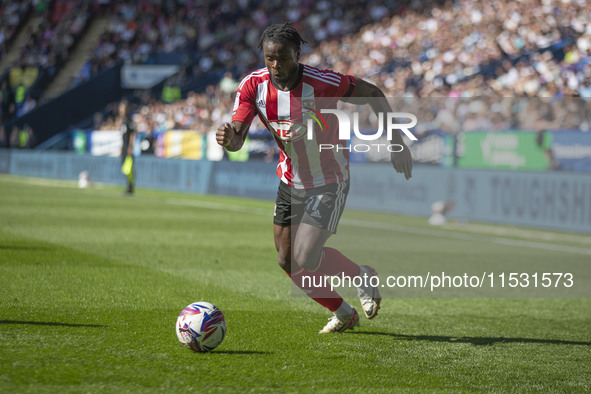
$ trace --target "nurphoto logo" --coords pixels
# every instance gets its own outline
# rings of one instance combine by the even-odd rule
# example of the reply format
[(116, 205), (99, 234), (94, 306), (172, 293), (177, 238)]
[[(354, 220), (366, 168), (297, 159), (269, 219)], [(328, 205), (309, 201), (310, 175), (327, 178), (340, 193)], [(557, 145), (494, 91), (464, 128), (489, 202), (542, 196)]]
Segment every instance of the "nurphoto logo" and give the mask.
[[(334, 109), (321, 109), (320, 112), (314, 111), (309, 113), (307, 121), (307, 140), (314, 140), (314, 122), (319, 125), (322, 130), (327, 123), (322, 114), (331, 114), (337, 117), (339, 128), (339, 140), (351, 141), (351, 129), (357, 139), (363, 141), (369, 141), (366, 143), (351, 143), (346, 146), (331, 144), (319, 144), (319, 151), (326, 150), (345, 150), (359, 152), (367, 152), (372, 149), (379, 151), (383, 148), (389, 152), (401, 152), (404, 148), (401, 144), (369, 143), (371, 141), (375, 141), (381, 139), (384, 134), (384, 118), (386, 121), (385, 133), (388, 141), (392, 141), (393, 132), (397, 132), (401, 131), (411, 140), (416, 141), (417, 137), (413, 135), (410, 129), (417, 125), (417, 120), (416, 116), (410, 113), (402, 112), (377, 113), (378, 127), (376, 133), (370, 134), (361, 132), (359, 126), (359, 112), (353, 112), (350, 114), (346, 111)], [(398, 123), (403, 119), (409, 120), (409, 122), (403, 123)]]

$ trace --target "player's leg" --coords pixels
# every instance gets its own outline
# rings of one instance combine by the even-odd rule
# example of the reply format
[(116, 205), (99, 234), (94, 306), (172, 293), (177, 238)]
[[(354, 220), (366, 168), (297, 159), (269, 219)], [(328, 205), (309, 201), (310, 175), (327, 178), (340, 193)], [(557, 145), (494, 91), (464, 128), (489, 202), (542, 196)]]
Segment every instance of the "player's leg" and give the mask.
[(127, 178), (127, 192), (128, 194), (132, 194), (134, 193), (135, 185), (135, 178), (136, 164), (136, 160), (137, 159), (133, 158), (131, 172), (129, 176)]
[(274, 224), (274, 240), (276, 248), (278, 255), (278, 264), (286, 273), (291, 274), (291, 232), (292, 228), (297, 229), (297, 225), (293, 226), (287, 225), (280, 225)]
[(330, 276), (342, 274), (351, 278), (356, 277), (361, 277), (363, 284), (357, 289), (361, 304), (366, 318), (372, 319), (377, 315), (380, 308), (381, 300), (378, 287), (371, 286), (371, 278), (378, 275), (374, 268), (365, 265), (361, 266), (352, 261), (336, 249), (324, 246), (325, 242), (332, 233), (326, 231), (305, 223), (301, 223), (297, 235), (294, 248), (294, 258), (297, 263), (304, 266), (308, 270)]
[(280, 181), (274, 208), (274, 215), (273, 219), (274, 227), (274, 240), (276, 249), (278, 253), (278, 264), (286, 273), (291, 274), (292, 247), (291, 239), (292, 229), (295, 235), (303, 212), (303, 206), (292, 202), (293, 197), (289, 186)]
[[(324, 275), (320, 273), (311, 272), (302, 269), (294, 264), (292, 269), (293, 252), (292, 245), (292, 235), (297, 232), (303, 211), (303, 199), (302, 204), (298, 204), (297, 196), (293, 196), (288, 186), (281, 183), (278, 192), (277, 199), (275, 204), (274, 221), (274, 240), (278, 256), (278, 264), (287, 274), (298, 287), (303, 290), (306, 295), (332, 312), (339, 310), (343, 303), (343, 299), (335, 292), (330, 290), (330, 288), (310, 286), (314, 283), (320, 283), (324, 279)], [(311, 278), (305, 282), (303, 278)]]
[(294, 258), (298, 265), (310, 271), (318, 271), (328, 275), (338, 275), (343, 274), (350, 277), (359, 276), (361, 273), (361, 267), (341, 254), (338, 250), (325, 246), (326, 241), (334, 233), (319, 226), (306, 223), (301, 223), (294, 241)]
[[(135, 170), (135, 159), (132, 159), (131, 164), (131, 171), (129, 174), (125, 174), (127, 188), (126, 186), (125, 194), (129, 194), (127, 195), (133, 194), (134, 190)], [(126, 155), (122, 155), (121, 157), (121, 161), (122, 167), (126, 161), (128, 156)]]
[[(326, 276), (325, 273), (318, 271), (311, 271), (306, 268), (313, 267), (317, 265), (318, 257), (322, 252), (325, 243), (332, 233), (325, 229), (309, 225), (305, 223), (301, 223), (298, 227), (297, 233), (293, 237), (293, 249), (291, 266), (292, 268), (292, 273), (291, 277), (295, 284), (302, 288), (305, 283), (309, 283), (308, 277), (318, 277), (322, 279)], [(322, 290), (330, 297), (338, 297), (338, 305), (336, 302), (329, 309), (333, 312), (334, 316), (328, 323), (319, 333), (326, 333), (341, 332), (359, 325), (359, 318), (356, 310), (334, 291), (327, 288)]]
[(299, 226), (281, 226), (274, 224), (275, 243), (278, 253), (278, 261), (279, 265), (291, 279), (295, 285), (299, 287), (307, 296), (337, 315), (338, 313), (342, 317), (347, 317), (351, 320), (354, 311), (342, 298), (339, 294), (329, 288), (315, 285), (323, 282), (325, 275), (321, 273), (308, 271), (292, 263), (291, 232)]
[(358, 287), (358, 294), (366, 317), (370, 319), (376, 316), (380, 307), (381, 299), (378, 288), (370, 286), (370, 278), (377, 275), (374, 269), (368, 266), (360, 266), (349, 259), (336, 249), (324, 246), (331, 234), (335, 233), (345, 204), (348, 191), (348, 182), (339, 184), (328, 185), (316, 191), (308, 197), (304, 214), (294, 241), (293, 251), (294, 259), (299, 266), (310, 271), (317, 272), (330, 276), (342, 274), (352, 278), (359, 276), (363, 278), (364, 286)]

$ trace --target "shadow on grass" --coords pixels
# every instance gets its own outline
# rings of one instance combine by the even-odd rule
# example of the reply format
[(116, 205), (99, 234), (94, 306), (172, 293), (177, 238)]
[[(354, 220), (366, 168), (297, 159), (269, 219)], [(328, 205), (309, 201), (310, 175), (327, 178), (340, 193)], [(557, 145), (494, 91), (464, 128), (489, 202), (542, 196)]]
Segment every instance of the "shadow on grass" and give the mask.
[(45, 246), (25, 245), (0, 245), (0, 250), (5, 250), (26, 251), (46, 251), (53, 250), (56, 248), (54, 247)]
[(224, 354), (233, 355), (237, 354), (250, 355), (269, 355), (274, 353), (263, 351), (259, 351), (239, 350), (225, 350), (227, 351), (221, 350), (215, 350), (207, 353), (210, 354)]
[(102, 328), (108, 328), (108, 326), (92, 324), (76, 324), (72, 323), (50, 322), (27, 321), (5, 320), (0, 320), (0, 324), (5, 324), (28, 325), (52, 326), (71, 327), (79, 327)]
[(546, 344), (569, 345), (577, 345), (590, 346), (591, 342), (574, 341), (550, 339), (521, 338), (501, 337), (460, 337), (444, 336), (422, 335), (410, 335), (380, 332), (373, 332), (353, 331), (346, 334), (369, 335), (374, 335), (389, 336), (396, 340), (407, 341), (424, 341), (437, 342), (460, 343), (467, 343), (478, 346), (488, 346), (500, 343), (529, 343)]

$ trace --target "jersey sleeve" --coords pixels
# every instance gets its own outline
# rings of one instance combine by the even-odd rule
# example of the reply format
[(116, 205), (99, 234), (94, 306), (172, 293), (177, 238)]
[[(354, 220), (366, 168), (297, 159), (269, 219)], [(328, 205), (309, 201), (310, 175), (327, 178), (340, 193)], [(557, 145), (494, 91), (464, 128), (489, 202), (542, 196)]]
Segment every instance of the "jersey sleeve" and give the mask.
[(329, 96), (337, 98), (347, 98), (352, 96), (355, 89), (356, 83), (355, 78), (351, 75), (344, 75), (334, 71), (330, 70), (323, 70), (323, 72), (327, 74), (331, 74), (338, 77), (339, 81), (338, 86), (330, 85), (334, 89), (327, 97)]
[(253, 81), (248, 75), (240, 84), (235, 99), (232, 114), (232, 121), (237, 121), (250, 124), (256, 114), (255, 100), (255, 96), (253, 84), (249, 82)]
[(343, 75), (341, 79), (341, 83), (339, 84), (338, 93), (335, 97), (344, 98), (348, 98), (352, 96), (354, 92), (356, 85), (356, 81), (354, 77), (350, 75)]

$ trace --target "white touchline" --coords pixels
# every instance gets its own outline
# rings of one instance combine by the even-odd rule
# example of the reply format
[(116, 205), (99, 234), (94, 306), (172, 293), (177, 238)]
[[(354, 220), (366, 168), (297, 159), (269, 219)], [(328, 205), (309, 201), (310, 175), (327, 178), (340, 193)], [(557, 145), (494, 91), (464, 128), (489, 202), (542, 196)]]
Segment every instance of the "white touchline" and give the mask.
[(450, 230), (435, 230), (406, 226), (357, 220), (349, 219), (342, 219), (340, 223), (354, 226), (373, 229), (377, 229), (417, 234), (420, 235), (428, 235), (448, 238), (468, 240), (485, 242), (498, 243), (531, 248), (536, 249), (543, 249), (561, 252), (565, 252), (577, 254), (591, 255), (591, 249), (555, 244), (544, 242), (545, 243), (531, 241), (517, 240), (507, 238), (491, 236), (482, 236), (463, 233)]
[(272, 213), (272, 209), (265, 209), (253, 207), (247, 207), (239, 205), (196, 200), (176, 198), (168, 198), (164, 201), (168, 204), (175, 205), (190, 206), (202, 208), (209, 209), (238, 212), (255, 214), (260, 215), (266, 215)]

